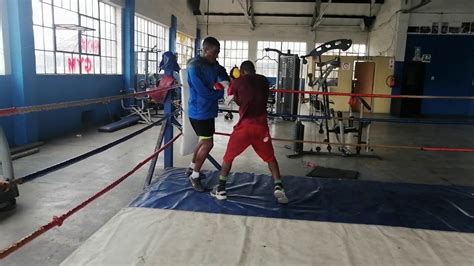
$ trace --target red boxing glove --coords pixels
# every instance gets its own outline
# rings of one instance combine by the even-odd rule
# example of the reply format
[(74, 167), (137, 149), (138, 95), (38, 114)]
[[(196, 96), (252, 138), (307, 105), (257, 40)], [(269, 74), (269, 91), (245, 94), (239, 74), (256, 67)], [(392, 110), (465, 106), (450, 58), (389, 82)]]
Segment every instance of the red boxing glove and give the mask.
[(218, 82), (217, 81), (214, 85), (214, 89), (217, 90), (223, 90), (224, 89), (224, 85)]
[(219, 82), (216, 82), (214, 85), (214, 89), (218, 91), (222, 90), (228, 87), (229, 86), (229, 82), (227, 81), (223, 81)]

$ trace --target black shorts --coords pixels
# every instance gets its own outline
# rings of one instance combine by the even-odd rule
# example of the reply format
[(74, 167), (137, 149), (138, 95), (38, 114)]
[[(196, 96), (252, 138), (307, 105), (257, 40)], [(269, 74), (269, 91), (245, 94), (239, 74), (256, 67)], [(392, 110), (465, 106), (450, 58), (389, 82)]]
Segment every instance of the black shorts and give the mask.
[(189, 119), (191, 124), (198, 137), (203, 137), (208, 138), (213, 137), (215, 130), (215, 120), (214, 118), (205, 120), (198, 120), (190, 118)]

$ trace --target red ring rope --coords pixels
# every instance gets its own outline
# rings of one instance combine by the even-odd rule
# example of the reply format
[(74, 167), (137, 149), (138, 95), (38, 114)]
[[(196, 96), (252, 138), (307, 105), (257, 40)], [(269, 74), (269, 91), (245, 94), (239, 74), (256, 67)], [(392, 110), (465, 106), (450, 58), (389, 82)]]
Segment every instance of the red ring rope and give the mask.
[(364, 97), (373, 98), (392, 98), (399, 99), (403, 98), (414, 99), (441, 99), (462, 100), (474, 100), (474, 96), (450, 96), (420, 95), (399, 95), (377, 94), (351, 93), (335, 92), (330, 92), (308, 91), (292, 90), (278, 89), (273, 90), (269, 90), (272, 92), (290, 93), (299, 94), (323, 95), (336, 96)]
[(123, 95), (118, 95), (99, 98), (88, 99), (73, 101), (69, 101), (49, 104), (37, 105), (21, 107), (12, 107), (8, 108), (0, 109), (0, 117), (35, 112), (53, 110), (67, 108), (72, 107), (76, 107), (93, 104), (101, 104), (108, 103), (113, 101), (136, 97), (156, 92), (162, 92), (172, 90), (178, 88), (182, 86), (181, 84), (177, 84), (166, 88), (152, 89), (148, 91), (139, 92), (135, 93), (131, 93)]
[(4, 258), (16, 251), (39, 236), (48, 231), (52, 228), (56, 226), (61, 226), (65, 220), (71, 216), (75, 213), (83, 208), (96, 199), (100, 197), (115, 187), (126, 179), (144, 165), (155, 157), (162, 151), (172, 144), (176, 139), (182, 135), (182, 133), (180, 133), (144, 160), (138, 164), (131, 170), (127, 173), (106, 187), (95, 194), (72, 209), (68, 211), (60, 216), (53, 216), (52, 221), (42, 226), (35, 231), (29, 235), (12, 244), (11, 246), (0, 251), (0, 259)]
[[(425, 147), (421, 146), (399, 145), (373, 144), (352, 144), (348, 143), (344, 144), (332, 142), (310, 141), (301, 140), (297, 140), (278, 138), (272, 138), (272, 140), (276, 141), (289, 142), (318, 144), (325, 145), (344, 146), (363, 147), (384, 148), (405, 149), (409, 149), (427, 151), (435, 151), (458, 152), (474, 152), (474, 148), (461, 148), (439, 147)], [(215, 132), (216, 135), (230, 136), (230, 133)]]

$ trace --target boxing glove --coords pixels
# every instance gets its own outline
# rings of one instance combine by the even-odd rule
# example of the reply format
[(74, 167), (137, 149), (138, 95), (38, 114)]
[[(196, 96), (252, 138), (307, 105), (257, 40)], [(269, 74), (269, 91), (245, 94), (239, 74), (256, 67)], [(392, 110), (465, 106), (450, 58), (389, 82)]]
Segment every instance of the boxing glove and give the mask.
[(216, 82), (214, 85), (214, 89), (218, 91), (228, 88), (229, 84), (229, 81), (227, 81), (223, 80), (225, 81)]

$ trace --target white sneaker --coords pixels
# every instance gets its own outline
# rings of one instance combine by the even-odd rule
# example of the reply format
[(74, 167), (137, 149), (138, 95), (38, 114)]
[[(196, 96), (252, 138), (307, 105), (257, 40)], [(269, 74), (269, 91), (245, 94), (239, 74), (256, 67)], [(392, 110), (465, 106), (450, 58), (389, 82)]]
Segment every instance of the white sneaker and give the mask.
[(286, 204), (288, 203), (288, 199), (283, 188), (280, 186), (275, 186), (274, 191), (274, 195), (278, 202), (278, 203), (282, 204)]
[(210, 193), (211, 195), (212, 196), (219, 200), (226, 200), (227, 198), (226, 190), (220, 190), (218, 189), (218, 185), (216, 185)]

